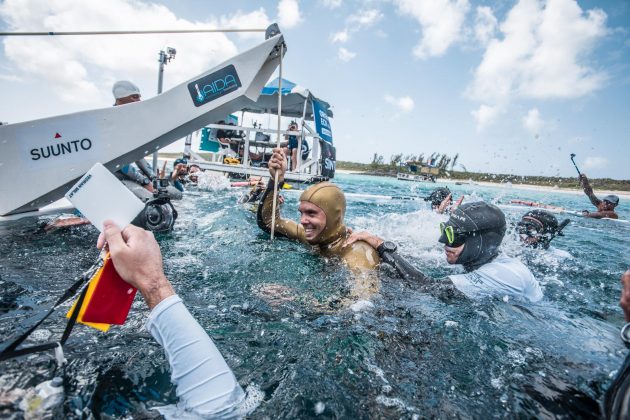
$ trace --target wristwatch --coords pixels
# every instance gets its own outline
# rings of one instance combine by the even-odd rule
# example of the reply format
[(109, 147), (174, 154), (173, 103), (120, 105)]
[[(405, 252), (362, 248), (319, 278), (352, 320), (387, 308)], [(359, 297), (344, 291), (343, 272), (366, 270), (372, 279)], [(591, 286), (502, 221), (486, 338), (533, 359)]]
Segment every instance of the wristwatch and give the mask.
[(398, 246), (394, 243), (389, 241), (384, 241), (376, 250), (380, 258), (381, 257), (382, 257), (384, 253), (392, 253), (396, 251)]
[(622, 328), (620, 333), (621, 337), (622, 340), (627, 348), (630, 348), (630, 323), (626, 323)]

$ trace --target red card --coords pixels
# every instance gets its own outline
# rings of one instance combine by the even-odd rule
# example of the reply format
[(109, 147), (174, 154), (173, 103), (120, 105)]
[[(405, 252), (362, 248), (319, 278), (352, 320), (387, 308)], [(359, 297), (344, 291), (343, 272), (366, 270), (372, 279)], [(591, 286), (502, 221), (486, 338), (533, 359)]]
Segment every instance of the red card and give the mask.
[(122, 279), (118, 274), (115, 269), (112, 261), (108, 254), (101, 272), (96, 285), (90, 299), (84, 303), (85, 311), (82, 317), (82, 321), (89, 322), (121, 325), (124, 324), (133, 301), (137, 290)]

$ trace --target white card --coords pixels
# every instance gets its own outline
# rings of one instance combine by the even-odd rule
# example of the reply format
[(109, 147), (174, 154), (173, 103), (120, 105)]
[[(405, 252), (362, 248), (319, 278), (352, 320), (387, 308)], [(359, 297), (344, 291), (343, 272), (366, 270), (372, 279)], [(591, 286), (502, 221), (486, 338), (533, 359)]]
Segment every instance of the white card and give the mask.
[(64, 196), (101, 232), (103, 228), (103, 222), (108, 219), (113, 221), (120, 229), (124, 229), (145, 207), (144, 203), (127, 188), (108, 170), (100, 163), (96, 163)]

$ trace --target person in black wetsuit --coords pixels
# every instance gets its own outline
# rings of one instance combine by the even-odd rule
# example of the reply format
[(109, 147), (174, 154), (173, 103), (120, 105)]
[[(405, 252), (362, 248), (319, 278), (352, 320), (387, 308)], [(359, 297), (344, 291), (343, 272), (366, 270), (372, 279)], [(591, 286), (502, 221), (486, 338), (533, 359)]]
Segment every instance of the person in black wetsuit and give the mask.
[(564, 236), (562, 230), (569, 224), (570, 220), (566, 219), (559, 224), (557, 219), (554, 215), (547, 211), (537, 209), (529, 211), (523, 215), (521, 219), (516, 226), (516, 230), (523, 244), (530, 247), (535, 248), (548, 249), (551, 241), (557, 236)]
[(498, 207), (484, 202), (475, 202), (461, 205), (451, 213), (449, 220), (440, 226), (441, 234), (439, 242), (443, 243), (448, 264), (462, 264), (467, 272), (463, 274), (449, 275), (447, 280), (434, 280), (414, 267), (396, 252), (397, 246), (367, 232), (353, 233), (344, 244), (350, 244), (357, 240), (363, 240), (376, 249), (382, 261), (392, 266), (402, 278), (418, 283), (422, 288), (447, 294), (447, 297), (453, 295), (456, 290), (471, 298), (488, 295), (513, 297), (535, 303), (543, 298), (543, 294), (539, 284), (527, 267), (521, 261), (500, 254), (499, 248), (506, 230), (505, 216)]

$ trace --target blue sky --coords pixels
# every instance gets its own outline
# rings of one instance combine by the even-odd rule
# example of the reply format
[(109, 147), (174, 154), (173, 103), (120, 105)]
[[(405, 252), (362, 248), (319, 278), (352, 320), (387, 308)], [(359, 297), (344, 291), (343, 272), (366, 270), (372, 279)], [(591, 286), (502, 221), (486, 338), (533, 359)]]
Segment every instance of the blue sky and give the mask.
[[(460, 161), (468, 170), (536, 175), (575, 175), (568, 155), (575, 152), (581, 169), (592, 176), (630, 179), (630, 165), (626, 162), (630, 143), (630, 3), (623, 1), (522, 0), (518, 1), (422, 0), (355, 1), (349, 0), (212, 1), (40, 0), (6, 0), (0, 4), (0, 29), (4, 31), (51, 31), (231, 27), (264, 27), (271, 22), (279, 22), (289, 48), (284, 63), (284, 75), (334, 105), (333, 132), (339, 160), (369, 162), (374, 153), (382, 154), (387, 161), (392, 154), (460, 153)], [(4, 38), (0, 52), (0, 121), (15, 122), (112, 105), (111, 84), (118, 79), (131, 79), (140, 86), (145, 98), (155, 94), (157, 82), (157, 52), (166, 45), (177, 48), (177, 58), (166, 67), (165, 88), (173, 86), (260, 42), (262, 35), (200, 35), (58, 38)]]

